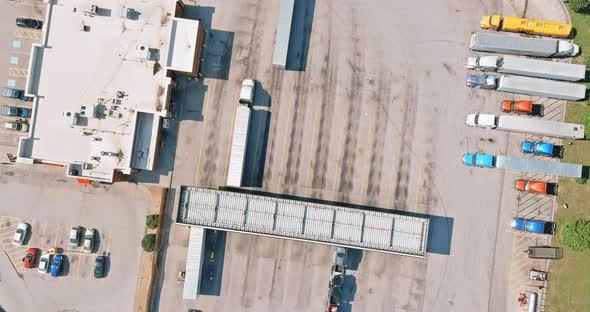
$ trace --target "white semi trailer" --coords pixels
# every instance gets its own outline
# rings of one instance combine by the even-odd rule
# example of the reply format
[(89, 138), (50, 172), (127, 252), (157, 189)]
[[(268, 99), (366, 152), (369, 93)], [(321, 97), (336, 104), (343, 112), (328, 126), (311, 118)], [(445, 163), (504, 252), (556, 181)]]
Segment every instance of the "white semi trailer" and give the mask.
[(586, 75), (586, 66), (581, 64), (575, 64), (542, 60), (512, 56), (475, 56), (468, 57), (465, 66), (466, 68), (471, 70), (476, 69), (484, 71), (494, 71), (500, 73), (535, 77), (558, 80), (577, 81), (584, 79)]
[(544, 136), (560, 138), (577, 139), (584, 139), (584, 125), (577, 124), (523, 117), (518, 116), (504, 115), (498, 115), (477, 113), (467, 115), (465, 122), (467, 126), (489, 129), (493, 129), (516, 132), (525, 133), (540, 136)]

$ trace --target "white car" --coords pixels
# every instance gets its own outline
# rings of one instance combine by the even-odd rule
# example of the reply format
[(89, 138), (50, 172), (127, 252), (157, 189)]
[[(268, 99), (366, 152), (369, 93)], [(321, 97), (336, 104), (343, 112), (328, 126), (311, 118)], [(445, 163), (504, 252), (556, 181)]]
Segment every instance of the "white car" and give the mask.
[(79, 246), (81, 235), (81, 228), (77, 226), (71, 228), (69, 236), (69, 243), (70, 247), (75, 248)]
[(93, 252), (95, 247), (95, 238), (96, 230), (94, 229), (88, 229), (85, 231), (84, 240), (84, 252), (89, 253)]
[(49, 270), (51, 263), (51, 256), (49, 253), (45, 253), (39, 258), (38, 271), (40, 273), (47, 273)]
[(26, 223), (21, 223), (17, 225), (17, 228), (15, 232), (13, 240), (13, 244), (17, 246), (22, 246), (28, 234), (30, 226)]

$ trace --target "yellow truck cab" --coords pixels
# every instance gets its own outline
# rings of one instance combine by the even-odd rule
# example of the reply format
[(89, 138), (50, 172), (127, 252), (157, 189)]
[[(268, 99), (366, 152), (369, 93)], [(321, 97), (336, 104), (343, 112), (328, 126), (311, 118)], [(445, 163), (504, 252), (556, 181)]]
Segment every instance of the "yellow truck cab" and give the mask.
[(483, 29), (492, 29), (506, 31), (518, 32), (535, 34), (556, 37), (565, 38), (569, 37), (572, 28), (571, 24), (540, 20), (535, 20), (510, 16), (491, 15), (487, 16), (483, 16), (480, 25)]

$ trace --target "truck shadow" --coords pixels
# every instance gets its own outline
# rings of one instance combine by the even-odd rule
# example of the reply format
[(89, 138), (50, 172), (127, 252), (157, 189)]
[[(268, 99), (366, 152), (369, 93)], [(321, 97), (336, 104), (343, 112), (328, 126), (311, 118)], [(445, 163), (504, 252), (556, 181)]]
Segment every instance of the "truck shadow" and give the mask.
[(357, 290), (357, 286), (356, 277), (352, 275), (346, 275), (343, 282), (341, 296), (341, 302), (337, 310), (343, 312), (348, 312), (352, 311), (352, 303), (354, 302), (355, 296)]
[(359, 249), (351, 248), (347, 248), (347, 253), (345, 267), (348, 269), (357, 271), (362, 260), (363, 256), (363, 250)]
[(199, 293), (203, 295), (220, 296), (222, 280), (227, 232), (216, 230), (206, 230), (205, 247)]
[(446, 255), (450, 255), (454, 222), (454, 218), (450, 217), (404, 211), (383, 208), (363, 205), (359, 205), (341, 202), (284, 194), (279, 194), (267, 192), (248, 189), (236, 188), (224, 186), (218, 189), (249, 194), (266, 196), (293, 200), (321, 204), (338, 206), (348, 208), (386, 213), (393, 213), (412, 217), (425, 218), (429, 220), (428, 239), (426, 252)]
[(286, 70), (301, 71), (305, 71), (306, 67), (307, 59), (309, 48), (315, 9), (315, 0), (295, 0), (290, 33), (286, 66)]
[(268, 138), (271, 118), (271, 112), (266, 110), (258, 110), (254, 109), (251, 113), (246, 149), (246, 154), (244, 158), (244, 170), (242, 180), (242, 187), (262, 187), (264, 170), (266, 159)]

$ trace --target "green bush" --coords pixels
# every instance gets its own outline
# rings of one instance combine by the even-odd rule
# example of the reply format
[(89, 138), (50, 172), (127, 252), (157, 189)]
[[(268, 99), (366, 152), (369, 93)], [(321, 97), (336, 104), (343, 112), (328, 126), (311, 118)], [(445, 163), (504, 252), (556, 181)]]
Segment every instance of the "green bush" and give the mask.
[(142, 246), (144, 250), (144, 251), (149, 252), (155, 251), (153, 250), (155, 249), (156, 235), (154, 234), (146, 234), (142, 240)]
[(581, 123), (584, 125), (585, 129), (585, 136), (586, 138), (590, 138), (590, 109), (587, 109), (584, 113), (581, 118)]
[(150, 229), (154, 229), (158, 227), (159, 223), (159, 215), (153, 214), (155, 215), (148, 215), (146, 218), (146, 226)]
[(586, 220), (578, 220), (573, 223), (565, 226), (563, 238), (563, 244), (568, 247), (574, 251), (584, 251), (590, 249), (590, 221)]
[(575, 181), (579, 184), (586, 184), (588, 180), (587, 178), (576, 178)]
[(583, 13), (587, 12), (590, 8), (590, 1), (588, 0), (570, 0), (569, 4), (571, 9), (579, 13)]

